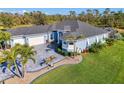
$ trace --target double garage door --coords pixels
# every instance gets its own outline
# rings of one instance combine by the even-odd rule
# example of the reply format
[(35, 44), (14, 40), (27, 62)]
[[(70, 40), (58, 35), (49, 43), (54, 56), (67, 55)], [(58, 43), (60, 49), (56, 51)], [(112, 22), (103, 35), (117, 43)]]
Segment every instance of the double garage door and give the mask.
[(31, 46), (42, 44), (44, 44), (46, 41), (44, 37), (45, 36), (42, 36), (38, 37), (29, 37), (28, 40), (28, 44)]
[(46, 38), (45, 40), (44, 36), (41, 36), (37, 37), (33, 37), (23, 38), (19, 38), (13, 39), (13, 46), (18, 43), (21, 44), (26, 44), (26, 42), (31, 46), (33, 46), (46, 43)]

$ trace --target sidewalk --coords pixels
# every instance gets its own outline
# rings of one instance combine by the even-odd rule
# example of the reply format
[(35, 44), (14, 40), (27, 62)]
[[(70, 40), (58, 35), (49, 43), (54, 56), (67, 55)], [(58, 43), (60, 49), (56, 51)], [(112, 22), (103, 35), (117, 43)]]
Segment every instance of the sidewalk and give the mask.
[(16, 76), (5, 81), (5, 84), (28, 84), (41, 75), (47, 73), (47, 72), (52, 70), (53, 69), (57, 68), (59, 66), (66, 64), (77, 64), (81, 62), (82, 58), (82, 56), (81, 55), (77, 56), (74, 58), (72, 58), (68, 57), (61, 61), (54, 64), (54, 67), (49, 67), (51, 68), (47, 67), (37, 72), (29, 73), (25, 73), (25, 74), (24, 78), (20, 78), (16, 77)]

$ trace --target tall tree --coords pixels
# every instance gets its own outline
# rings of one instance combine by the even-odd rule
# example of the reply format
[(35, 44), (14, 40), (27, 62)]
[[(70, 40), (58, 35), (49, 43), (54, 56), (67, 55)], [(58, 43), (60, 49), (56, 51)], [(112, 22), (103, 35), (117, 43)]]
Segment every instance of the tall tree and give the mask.
[(17, 60), (19, 52), (18, 54), (18, 51), (15, 49), (11, 49), (9, 50), (5, 50), (1, 52), (3, 53), (5, 60), (5, 62), (8, 62), (8, 69), (12, 70), (11, 69), (11, 67), (14, 65), (16, 72), (16, 74), (15, 75), (19, 77), (21, 77), (21, 72), (18, 66)]
[(72, 19), (76, 19), (76, 12), (74, 11), (69, 11), (69, 18)]
[(27, 63), (28, 62), (32, 60), (34, 63), (35, 61), (34, 54), (35, 56), (36, 52), (33, 47), (31, 47), (28, 45), (19, 45), (19, 44), (14, 47), (14, 48), (18, 49), (19, 53), (21, 56), (20, 55), (20, 60), (19, 61), (21, 62), (22, 66), (22, 70), (23, 74), (22, 77), (24, 77), (25, 67)]
[[(1, 52), (3, 56), (0, 58), (0, 63), (7, 62), (8, 64), (8, 69), (10, 69), (10, 70), (13, 74), (13, 70), (11, 70), (11, 68), (13, 65), (16, 71), (16, 73), (14, 72), (15, 75), (19, 77), (24, 77), (25, 66), (28, 61), (29, 63), (29, 60), (33, 60), (34, 63), (35, 61), (34, 56), (36, 52), (35, 53), (34, 48), (27, 45), (24, 45), (16, 44), (14, 47), (9, 50), (4, 50)], [(21, 67), (19, 67), (19, 64), (23, 66)]]

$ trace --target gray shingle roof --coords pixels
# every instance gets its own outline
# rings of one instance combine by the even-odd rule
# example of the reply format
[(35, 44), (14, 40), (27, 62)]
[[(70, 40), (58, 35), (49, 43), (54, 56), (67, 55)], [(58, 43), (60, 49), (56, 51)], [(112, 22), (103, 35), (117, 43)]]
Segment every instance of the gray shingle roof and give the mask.
[(8, 32), (9, 32), (13, 35), (12, 36), (22, 35), (26, 35), (35, 34), (44, 33), (50, 31), (48, 30), (50, 26), (51, 25), (39, 25), (39, 26), (25, 27), (18, 28), (14, 29), (9, 29)]
[(22, 35), (26, 35), (35, 34), (44, 33), (49, 31), (60, 30), (64, 31), (66, 30), (70, 30), (70, 31), (64, 34), (63, 39), (66, 35), (67, 36), (71, 34), (75, 35), (76, 36), (80, 35), (81, 33), (84, 37), (88, 37), (101, 34), (104, 33), (108, 32), (107, 31), (107, 30), (101, 28), (95, 27), (87, 23), (82, 22), (77, 20), (67, 20), (51, 25), (42, 25), (29, 27), (25, 27), (13, 29), (7, 30), (13, 35), (11, 36)]
[(67, 21), (63, 21), (59, 23), (57, 23), (54, 27), (54, 29), (57, 29), (64, 30), (65, 26), (70, 26), (70, 31), (64, 34), (63, 37), (64, 38), (68, 36), (69, 35), (73, 35), (77, 36), (82, 35), (85, 37), (89, 37), (92, 36), (97, 35), (108, 32), (107, 30), (93, 26), (87, 23), (76, 20), (65, 20)]

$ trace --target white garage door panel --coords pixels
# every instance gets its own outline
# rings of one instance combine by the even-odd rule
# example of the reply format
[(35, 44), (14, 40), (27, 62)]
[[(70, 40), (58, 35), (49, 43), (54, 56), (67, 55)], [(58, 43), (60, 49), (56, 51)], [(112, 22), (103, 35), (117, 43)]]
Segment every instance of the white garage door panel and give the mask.
[(13, 42), (14, 45), (18, 43), (21, 44), (25, 44), (25, 40), (22, 38), (20, 39), (14, 39)]
[(43, 35), (42, 37), (34, 37), (28, 38), (29, 44), (31, 46), (35, 45), (44, 44), (45, 42)]

